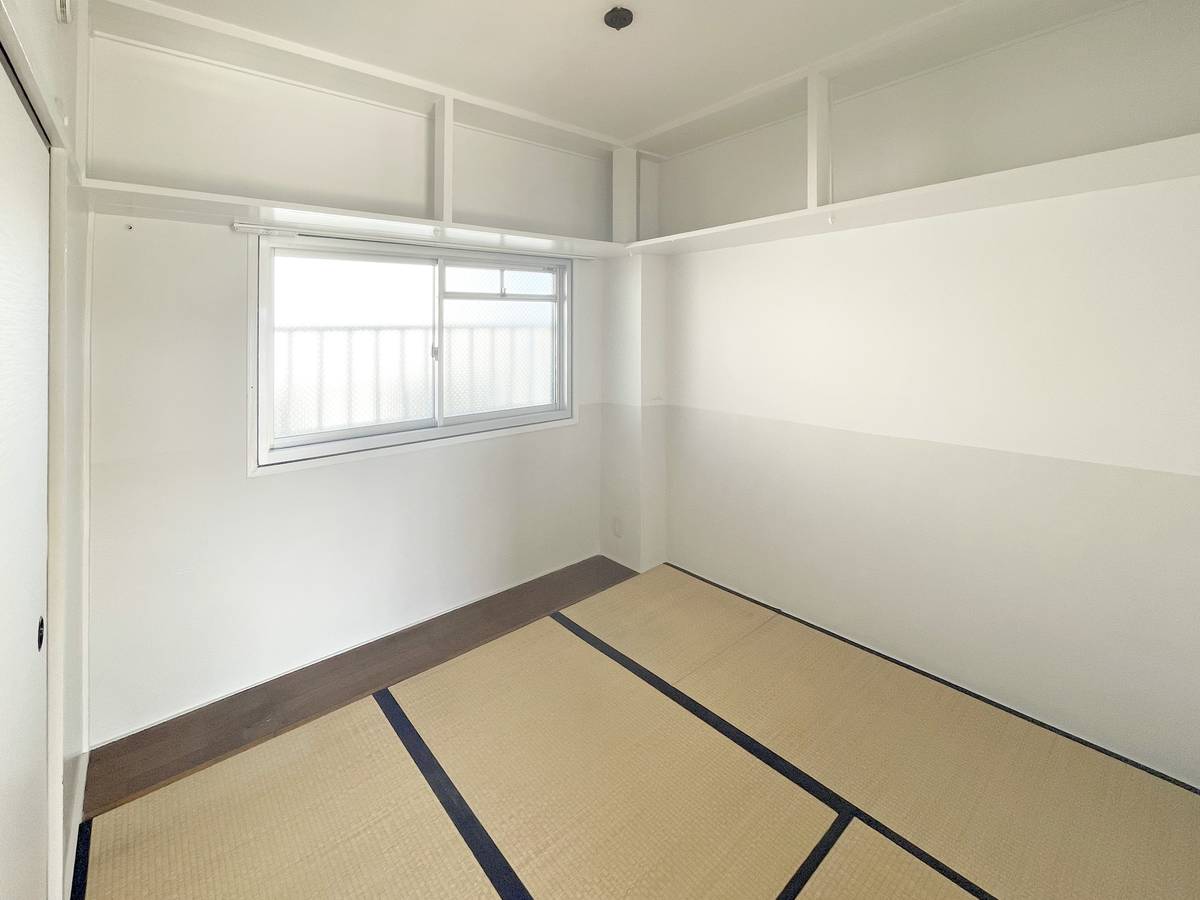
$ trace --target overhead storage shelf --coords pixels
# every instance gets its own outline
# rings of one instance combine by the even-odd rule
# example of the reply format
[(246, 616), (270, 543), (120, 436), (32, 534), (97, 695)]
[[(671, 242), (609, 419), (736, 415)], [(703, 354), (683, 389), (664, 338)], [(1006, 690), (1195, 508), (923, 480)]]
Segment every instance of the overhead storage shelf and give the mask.
[(630, 253), (668, 255), (746, 245), (873, 226), (1200, 175), (1200, 134), (1196, 134), (848, 201), (629, 243)]
[(626, 245), (598, 240), (382, 214), (113, 181), (84, 178), (82, 185), (88, 195), (91, 209), (101, 213), (171, 219), (229, 225), (240, 224), (309, 234), (372, 239), (408, 243), (419, 243), (515, 253), (584, 258), (600, 258), (627, 254)]
[(636, 254), (681, 254), (842, 231), (1200, 175), (1200, 134), (1196, 134), (890, 193), (624, 244), (590, 239), (440, 221), (87, 178), (83, 182), (93, 210), (104, 213), (177, 219), (231, 225), (235, 222), (288, 231), (534, 254), (597, 258)]

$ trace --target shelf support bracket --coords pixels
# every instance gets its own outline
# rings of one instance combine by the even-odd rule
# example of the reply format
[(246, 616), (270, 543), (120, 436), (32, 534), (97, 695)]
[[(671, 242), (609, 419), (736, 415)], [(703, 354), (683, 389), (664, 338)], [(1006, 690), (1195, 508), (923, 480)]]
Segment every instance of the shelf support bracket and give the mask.
[(832, 203), (832, 196), (831, 111), (829, 77), (819, 73), (811, 73), (807, 77), (807, 207), (811, 209)]
[(639, 182), (639, 165), (637, 149), (619, 148), (612, 150), (612, 241), (618, 243), (629, 243), (638, 240)]
[(443, 96), (435, 102), (433, 113), (433, 126), (434, 130), (432, 219), (448, 223), (453, 221), (453, 172), (454, 144), (453, 140), (454, 118), (454, 98), (450, 96)]

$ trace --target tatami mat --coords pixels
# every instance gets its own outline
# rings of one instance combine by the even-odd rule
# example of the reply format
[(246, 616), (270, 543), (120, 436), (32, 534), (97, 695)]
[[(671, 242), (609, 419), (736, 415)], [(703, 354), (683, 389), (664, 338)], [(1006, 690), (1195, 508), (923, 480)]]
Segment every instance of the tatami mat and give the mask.
[[(536, 897), (776, 897), (818, 845), (829, 849), (799, 894), (803, 900), (887, 897), (944, 900), (967, 896), (955, 882), (1005, 898), (1200, 898), (1200, 796), (750, 602), (664, 566), (568, 609), (566, 620), (543, 619), (395, 686), (390, 694), (355, 703), (94, 819), (87, 870), (88, 900), (132, 900), (365, 897), (462, 898), (497, 896), (475, 853), (493, 877), (504, 867)], [(823, 843), (835, 812), (796, 784), (807, 785), (845, 813)]]
[(970, 895), (911, 855), (861, 822), (855, 820), (841, 836), (800, 894), (800, 900), (923, 900), (968, 900)]
[(774, 616), (770, 610), (752, 604), (666, 565), (662, 565), (571, 606), (565, 612), (576, 623), (597, 634), (672, 684)]
[[(677, 682), (680, 689), (988, 891), (1001, 897), (1200, 897), (1200, 797), (1171, 784), (787, 618), (772, 614), (769, 620), (728, 645)], [(589, 630), (652, 670), (657, 656), (673, 657), (674, 647), (645, 647), (598, 611), (612, 595), (618, 606), (623, 596), (607, 592), (590, 599)], [(695, 613), (689, 617), (686, 596), (673, 577), (672, 619), (693, 619), (685, 644), (700, 644), (695, 634), (715, 604), (711, 586), (692, 578)], [(719, 625), (708, 640), (719, 639)], [(565, 611), (574, 619), (578, 606)]]
[(496, 897), (495, 892), (374, 700), (368, 699), (351, 705), (96, 818), (93, 822), (87, 900), (136, 900), (274, 898), (371, 898)]
[(503, 854), (535, 897), (776, 897), (835, 818), (831, 810), (551, 620), (542, 620), (394, 687), (393, 694)]

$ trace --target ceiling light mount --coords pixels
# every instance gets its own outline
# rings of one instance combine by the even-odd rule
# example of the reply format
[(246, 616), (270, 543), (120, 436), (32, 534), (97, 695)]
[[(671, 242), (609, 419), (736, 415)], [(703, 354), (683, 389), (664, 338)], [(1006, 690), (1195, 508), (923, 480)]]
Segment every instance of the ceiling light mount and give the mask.
[(634, 16), (632, 11), (620, 6), (615, 6), (604, 15), (603, 21), (605, 25), (618, 31), (632, 24)]

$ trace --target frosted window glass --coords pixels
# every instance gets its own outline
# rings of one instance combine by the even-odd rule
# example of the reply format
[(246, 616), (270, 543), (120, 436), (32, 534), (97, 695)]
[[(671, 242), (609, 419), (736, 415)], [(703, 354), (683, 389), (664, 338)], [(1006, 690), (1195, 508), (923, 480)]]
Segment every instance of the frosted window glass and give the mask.
[(433, 418), (434, 412), (432, 360), (435, 266), (430, 263), (294, 257), (277, 254), (274, 261), (274, 431), (277, 438)]
[(445, 277), (445, 288), (448, 293), (478, 293), (501, 294), (501, 274), (500, 269), (452, 266), (447, 266)]
[(554, 273), (537, 271), (521, 270), (504, 270), (504, 291), (509, 294), (551, 296), (555, 295), (556, 289)]
[(446, 299), (444, 303), (444, 347), (445, 413), (447, 417), (526, 407), (548, 405), (554, 403), (555, 367), (555, 325), (556, 303), (535, 301)]

